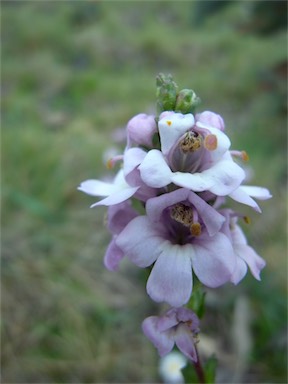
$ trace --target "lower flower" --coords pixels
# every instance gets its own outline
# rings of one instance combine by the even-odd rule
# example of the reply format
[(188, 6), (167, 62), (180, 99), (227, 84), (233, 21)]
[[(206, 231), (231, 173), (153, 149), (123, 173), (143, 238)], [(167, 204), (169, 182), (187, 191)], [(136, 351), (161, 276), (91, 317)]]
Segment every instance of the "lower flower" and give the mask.
[(140, 267), (147, 267), (155, 262), (147, 283), (147, 292), (155, 302), (166, 302), (175, 307), (179, 307), (187, 303), (192, 293), (192, 269), (200, 281), (205, 285), (212, 288), (222, 285), (230, 280), (236, 264), (236, 258), (230, 241), (226, 235), (219, 232), (226, 219), (202, 199), (194, 193), (185, 189), (177, 190), (148, 200), (146, 207), (147, 215), (134, 218), (129, 223), (117, 237), (116, 244), (130, 260)]
[(162, 316), (152, 316), (145, 319), (142, 324), (142, 328), (145, 335), (154, 345), (158, 350), (160, 356), (165, 356), (172, 350), (175, 344), (184, 355), (189, 359), (195, 362), (197, 361), (197, 354), (195, 346), (196, 337), (199, 331), (199, 320), (196, 314), (192, 311), (186, 308), (180, 307), (182, 308), (173, 308), (169, 310)]

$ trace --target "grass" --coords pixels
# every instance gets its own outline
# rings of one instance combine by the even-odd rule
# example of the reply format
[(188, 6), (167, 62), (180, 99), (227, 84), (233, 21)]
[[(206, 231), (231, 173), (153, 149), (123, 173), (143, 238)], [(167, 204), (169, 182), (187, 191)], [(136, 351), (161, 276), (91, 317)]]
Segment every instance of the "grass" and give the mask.
[[(180, 87), (192, 87), (203, 101), (201, 109), (210, 109), (223, 115), (234, 148), (246, 149), (250, 156), (249, 166), (254, 170), (253, 184), (268, 186), (274, 195), (273, 200), (262, 203), (262, 216), (249, 212), (253, 224), (245, 228), (249, 241), (267, 261), (261, 284), (248, 277), (239, 286), (232, 289), (225, 287), (214, 293), (223, 299), (222, 314), (216, 309), (218, 321), (211, 330), (203, 326), (202, 331), (213, 338), (223, 338), (229, 346), (229, 337), (221, 325), (231, 326), (230, 315), (238, 295), (248, 295), (254, 317), (252, 323), (253, 346), (244, 382), (286, 382), (286, 345), (284, 341), (286, 325), (286, 160), (286, 78), (281, 69), (286, 61), (286, 35), (283, 29), (264, 35), (251, 28), (254, 16), (249, 2), (234, 2), (206, 18), (197, 13), (197, 2), (138, 2), (122, 1), (94, 2), (2, 1), (2, 96), (2, 372), (4, 383), (141, 382), (159, 382), (157, 370), (158, 358), (154, 349), (141, 333), (140, 324), (145, 317), (158, 310), (146, 297), (142, 272), (125, 261), (119, 273), (114, 274), (105, 270), (101, 261), (110, 238), (103, 225), (104, 209), (88, 210), (94, 200), (76, 191), (77, 184), (88, 178), (101, 178), (107, 174), (102, 158), (106, 149), (116, 145), (111, 138), (114, 129), (124, 126), (137, 112), (155, 112), (155, 76), (160, 72), (171, 72)], [(207, 306), (207, 324), (215, 310)], [(222, 359), (222, 369), (228, 369)]]

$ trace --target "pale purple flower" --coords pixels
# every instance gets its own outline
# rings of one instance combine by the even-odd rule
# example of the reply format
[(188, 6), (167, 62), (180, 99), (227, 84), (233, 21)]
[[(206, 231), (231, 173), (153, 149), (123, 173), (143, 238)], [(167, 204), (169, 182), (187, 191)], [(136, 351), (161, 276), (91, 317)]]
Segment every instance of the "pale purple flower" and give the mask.
[(225, 209), (221, 212), (226, 216), (226, 220), (222, 228), (223, 233), (230, 238), (234, 253), (236, 257), (236, 263), (235, 268), (231, 277), (231, 283), (237, 284), (243, 279), (246, 274), (249, 266), (250, 270), (255, 279), (260, 280), (260, 274), (261, 270), (265, 267), (266, 263), (264, 259), (257, 254), (254, 249), (247, 244), (247, 240), (242, 230), (238, 224), (237, 226), (238, 215), (229, 209)]
[(142, 113), (140, 113), (128, 121), (127, 128), (128, 148), (132, 144), (144, 145), (148, 147), (152, 147), (152, 141), (154, 133), (156, 133), (157, 129), (156, 121), (155, 120), (155, 116)]
[[(162, 188), (172, 183), (180, 187), (186, 188), (196, 192), (206, 191), (210, 191), (215, 194), (221, 196), (227, 195), (239, 187), (245, 177), (245, 173), (241, 167), (233, 160), (229, 152), (229, 148), (231, 144), (229, 139), (220, 129), (208, 126), (199, 121), (194, 124), (194, 118), (192, 114), (182, 115), (181, 113), (167, 112), (163, 112), (158, 123), (161, 146), (161, 151), (157, 149), (150, 150), (138, 166), (143, 181), (149, 186), (155, 188)], [(124, 168), (127, 166), (124, 161)]]
[(157, 349), (159, 354), (161, 357), (167, 355), (173, 348), (175, 344), (184, 355), (190, 360), (197, 362), (197, 352), (195, 346), (195, 339), (199, 331), (199, 320), (196, 314), (192, 311), (186, 308), (172, 308), (166, 312), (163, 316), (151, 316), (145, 319), (142, 324), (142, 328), (145, 335), (154, 345)]
[(108, 206), (120, 203), (128, 199), (135, 194), (135, 193), (139, 188), (139, 186), (130, 186), (125, 180), (122, 168), (115, 177), (113, 182), (109, 183), (98, 180), (90, 179), (85, 181), (81, 183), (77, 189), (89, 195), (96, 196), (102, 196), (106, 197), (98, 202), (91, 205), (91, 208), (100, 205), (104, 205)]
[(227, 236), (219, 231), (226, 219), (196, 194), (186, 189), (179, 189), (148, 200), (146, 204), (146, 215), (137, 217), (131, 221), (117, 237), (116, 243), (133, 263), (143, 268), (147, 267), (155, 262), (147, 282), (147, 292), (155, 302), (166, 302), (173, 306), (178, 307), (188, 302), (192, 292), (192, 269), (200, 281), (206, 286), (215, 288), (229, 281), (235, 268), (235, 257), (231, 243)]
[(104, 264), (106, 268), (112, 271), (117, 270), (120, 262), (124, 256), (123, 250), (117, 246), (116, 241), (118, 235), (125, 227), (131, 220), (132, 220), (139, 215), (132, 207), (130, 201), (123, 201), (125, 202), (108, 207), (107, 220), (107, 226), (110, 231), (113, 235), (113, 237), (106, 251), (104, 258)]

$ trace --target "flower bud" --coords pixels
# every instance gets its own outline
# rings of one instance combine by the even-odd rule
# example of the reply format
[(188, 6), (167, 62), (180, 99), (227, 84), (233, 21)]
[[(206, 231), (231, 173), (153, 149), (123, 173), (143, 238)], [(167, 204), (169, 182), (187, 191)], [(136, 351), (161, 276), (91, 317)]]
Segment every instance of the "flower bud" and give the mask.
[(179, 93), (176, 100), (175, 110), (176, 112), (180, 112), (184, 114), (191, 113), (193, 113), (195, 109), (200, 103), (200, 98), (196, 95), (194, 91), (190, 89), (184, 89), (179, 92)]
[(153, 136), (157, 129), (157, 127), (154, 116), (141, 113), (129, 120), (127, 127), (127, 131), (128, 139), (134, 143), (140, 145), (144, 145), (150, 147), (152, 146), (152, 142)]
[(174, 111), (176, 100), (178, 85), (173, 81), (173, 77), (169, 74), (170, 75), (165, 75), (161, 73), (157, 76), (156, 81), (156, 87), (157, 107), (159, 114), (164, 111)]

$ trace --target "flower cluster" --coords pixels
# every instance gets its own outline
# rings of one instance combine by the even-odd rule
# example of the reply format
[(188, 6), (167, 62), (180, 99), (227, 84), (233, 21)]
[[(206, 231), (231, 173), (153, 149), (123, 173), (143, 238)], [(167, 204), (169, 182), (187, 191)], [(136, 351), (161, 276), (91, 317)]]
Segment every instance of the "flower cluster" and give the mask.
[[(225, 125), (221, 116), (211, 111), (195, 112), (200, 100), (191, 89), (179, 90), (171, 77), (160, 74), (157, 78), (157, 96), (158, 116), (141, 113), (132, 118), (127, 125), (127, 143), (124, 153), (111, 159), (108, 164), (110, 168), (120, 161), (122, 166), (111, 184), (97, 180), (89, 180), (82, 182), (78, 189), (90, 195), (103, 197), (94, 206), (103, 205), (108, 206), (107, 225), (112, 237), (104, 258), (105, 267), (116, 271), (124, 255), (141, 268), (152, 267), (147, 283), (147, 294), (156, 302), (165, 302), (172, 307), (161, 317), (149, 316), (143, 323), (143, 331), (156, 347), (162, 356), (170, 352), (175, 343), (182, 353), (192, 361), (196, 361), (195, 338), (198, 332), (199, 320), (194, 312), (185, 307), (193, 293), (193, 278), (197, 277), (205, 287), (216, 288), (228, 282), (236, 284), (242, 280), (249, 268), (254, 277), (260, 281), (260, 273), (266, 262), (248, 245), (238, 222), (239, 218), (248, 221), (244, 215), (228, 207), (229, 199), (249, 206), (258, 212), (262, 212), (254, 198), (264, 200), (272, 197), (266, 188), (243, 185), (246, 175), (240, 163), (249, 160), (246, 151), (230, 150), (231, 142), (225, 131)], [(135, 210), (134, 200), (138, 200), (140, 209)]]

